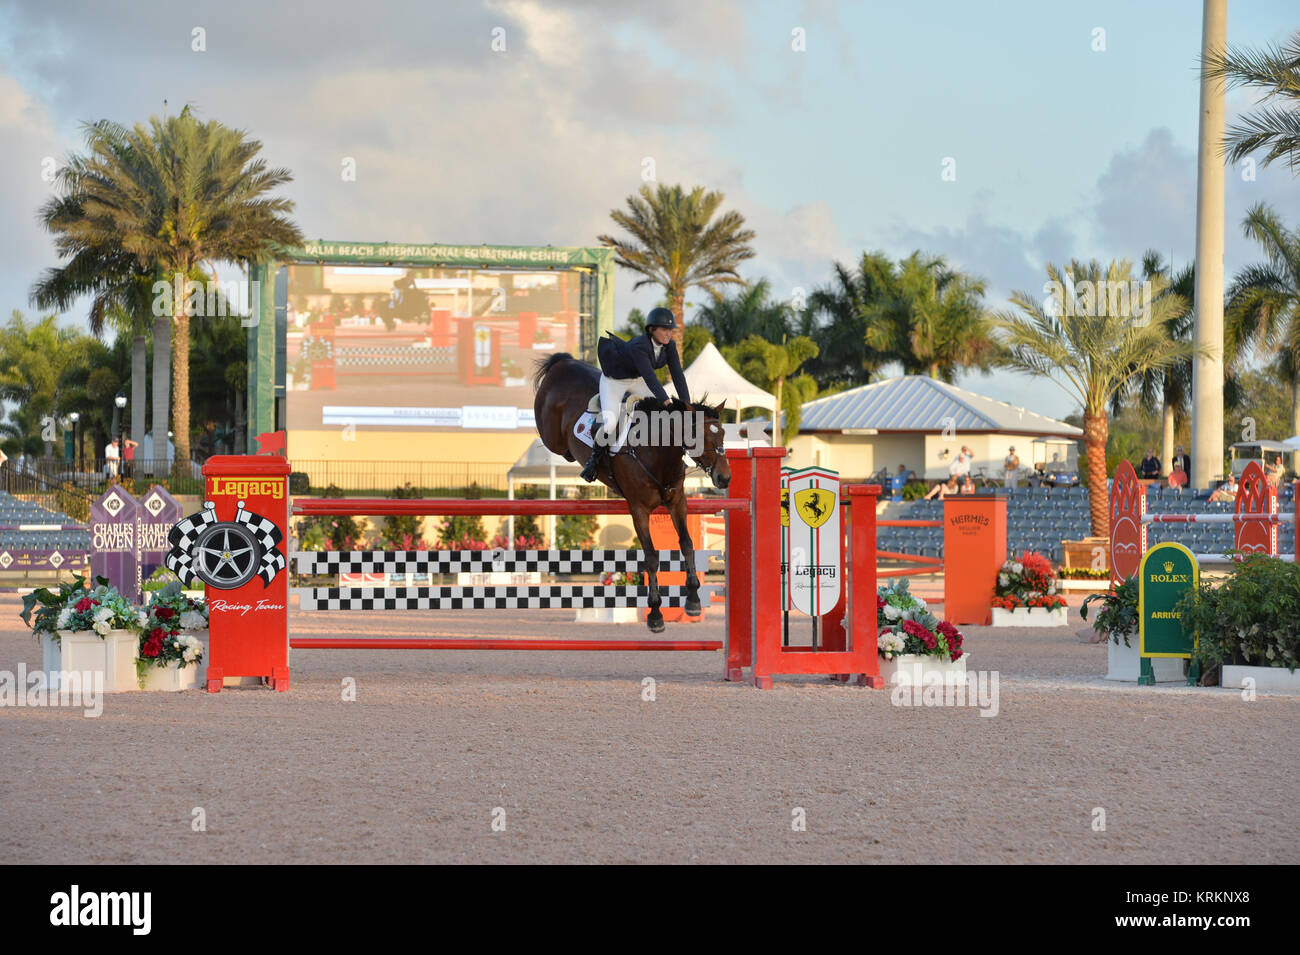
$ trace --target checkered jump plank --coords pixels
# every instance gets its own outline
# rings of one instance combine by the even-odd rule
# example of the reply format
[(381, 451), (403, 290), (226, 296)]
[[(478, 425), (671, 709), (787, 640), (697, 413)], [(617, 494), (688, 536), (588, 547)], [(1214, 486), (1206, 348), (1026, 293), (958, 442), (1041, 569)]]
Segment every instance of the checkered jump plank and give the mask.
[[(380, 573), (391, 575), (507, 572), (514, 573), (581, 574), (641, 572), (643, 551), (619, 549), (564, 550), (348, 551), (322, 552), (297, 552), (293, 556), (296, 569), (301, 574)], [(685, 562), (679, 550), (658, 550), (661, 571), (685, 571)], [(696, 550), (695, 555), (696, 572), (705, 572), (710, 557), (722, 555), (718, 550)]]
[[(295, 588), (302, 610), (467, 610), (611, 608), (649, 606), (647, 587), (608, 587), (597, 585), (542, 585), (538, 586), (492, 587), (375, 588), (371, 587), (341, 588)], [(686, 598), (686, 588), (682, 586), (660, 586), (663, 607), (682, 607)], [(702, 585), (699, 590), (701, 601), (707, 604), (715, 587)]]

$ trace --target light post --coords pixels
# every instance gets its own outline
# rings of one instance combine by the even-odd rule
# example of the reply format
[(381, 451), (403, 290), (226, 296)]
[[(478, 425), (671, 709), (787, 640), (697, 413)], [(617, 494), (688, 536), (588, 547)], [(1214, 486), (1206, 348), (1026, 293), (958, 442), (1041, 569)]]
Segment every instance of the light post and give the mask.
[(114, 411), (112, 431), (112, 437), (118, 438), (118, 477), (125, 477), (125, 442), (121, 432), (122, 412), (128, 402), (124, 393), (119, 391), (114, 399)]
[(80, 416), (79, 412), (74, 411), (70, 413), (69, 417), (72, 423), (72, 464), (74, 473), (79, 473), (79, 467), (77, 437), (77, 427)]

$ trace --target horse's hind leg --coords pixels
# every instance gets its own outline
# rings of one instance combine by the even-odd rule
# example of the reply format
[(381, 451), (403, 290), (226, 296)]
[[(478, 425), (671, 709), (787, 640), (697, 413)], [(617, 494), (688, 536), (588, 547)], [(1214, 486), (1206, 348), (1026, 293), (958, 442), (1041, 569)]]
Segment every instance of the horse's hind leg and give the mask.
[(640, 544), (645, 556), (644, 569), (648, 576), (649, 605), (650, 609), (647, 619), (647, 624), (652, 633), (660, 633), (666, 628), (660, 608), (662, 600), (659, 590), (657, 577), (659, 560), (657, 551), (654, 547), (651, 535), (649, 521), (649, 509), (637, 503), (629, 502), (629, 509)]
[(698, 617), (702, 611), (699, 596), (699, 578), (696, 570), (693, 543), (689, 533), (685, 495), (682, 489), (678, 488), (669, 509), (678, 537), (680, 550), (686, 565), (686, 600), (683, 608), (687, 616)]

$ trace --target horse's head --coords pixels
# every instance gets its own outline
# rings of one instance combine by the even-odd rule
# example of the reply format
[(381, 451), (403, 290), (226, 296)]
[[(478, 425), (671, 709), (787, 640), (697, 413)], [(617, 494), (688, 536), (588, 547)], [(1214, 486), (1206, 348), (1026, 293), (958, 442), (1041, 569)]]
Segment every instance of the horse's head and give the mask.
[(697, 442), (702, 452), (697, 456), (692, 454), (692, 459), (709, 475), (715, 488), (724, 489), (728, 487), (731, 477), (730, 466), (724, 450), (724, 433), (720, 420), (721, 405), (711, 406), (697, 402), (690, 410), (698, 415), (697, 422), (702, 420), (702, 428), (698, 429), (702, 436), (702, 440)]

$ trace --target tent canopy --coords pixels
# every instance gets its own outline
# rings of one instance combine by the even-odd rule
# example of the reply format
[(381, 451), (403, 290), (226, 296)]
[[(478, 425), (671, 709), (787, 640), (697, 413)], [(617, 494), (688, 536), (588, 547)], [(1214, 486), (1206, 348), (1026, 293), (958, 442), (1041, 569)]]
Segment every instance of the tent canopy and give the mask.
[[(755, 386), (729, 365), (714, 344), (710, 341), (683, 374), (692, 397), (697, 400), (706, 394), (712, 402), (722, 401), (725, 406), (737, 410), (748, 407), (760, 407), (774, 413), (776, 409), (775, 396)], [(676, 395), (671, 379), (664, 387), (670, 395)]]

